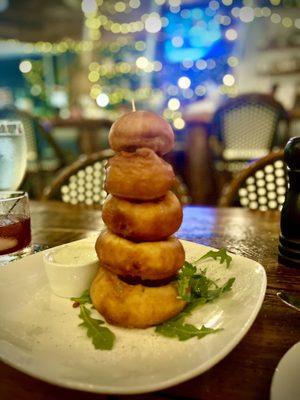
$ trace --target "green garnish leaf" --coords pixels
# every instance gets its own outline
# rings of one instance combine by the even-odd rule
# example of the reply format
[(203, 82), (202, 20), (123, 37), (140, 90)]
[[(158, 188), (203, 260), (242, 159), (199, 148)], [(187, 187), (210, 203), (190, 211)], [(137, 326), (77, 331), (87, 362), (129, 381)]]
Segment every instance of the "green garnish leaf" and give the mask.
[(234, 282), (235, 282), (235, 277), (230, 277), (232, 278), (229, 278), (227, 282), (222, 286), (222, 293), (224, 293), (230, 291)]
[(218, 332), (222, 329), (214, 329), (203, 326), (199, 329), (193, 325), (188, 323), (185, 323), (183, 319), (177, 320), (170, 320), (156, 327), (155, 332), (167, 337), (177, 338), (181, 341), (184, 341), (194, 337), (196, 337), (199, 339), (209, 334)]
[(191, 301), (191, 293), (190, 282), (191, 278), (195, 273), (197, 270), (196, 266), (195, 266), (190, 263), (186, 261), (185, 262), (179, 273), (178, 278), (178, 289), (179, 295), (183, 300), (187, 301)]
[[(197, 271), (197, 267), (189, 262), (185, 262), (178, 275), (178, 292), (180, 297), (188, 303), (184, 309), (180, 314), (160, 325), (156, 327), (155, 332), (164, 336), (177, 338), (181, 341), (187, 340), (193, 337), (202, 338), (208, 334), (215, 333), (221, 330), (209, 328), (204, 325), (200, 328), (198, 328), (191, 324), (185, 322), (186, 318), (190, 315), (195, 308), (217, 298), (226, 292), (230, 291), (235, 280), (235, 277), (230, 278), (221, 286), (218, 285), (216, 281), (209, 278), (206, 274), (207, 270)], [(228, 268), (232, 259), (230, 256), (228, 256), (225, 249), (221, 249), (220, 251), (210, 251), (199, 260), (211, 257), (215, 259), (220, 258), (220, 262), (222, 263), (226, 262)]]
[(207, 300), (203, 299), (197, 299), (187, 303), (187, 304), (183, 310), (177, 315), (171, 319), (166, 322), (168, 322), (173, 321), (171, 322), (180, 321), (178, 320), (184, 321), (186, 318), (187, 317), (191, 315), (194, 310), (195, 309), (201, 305), (205, 304)]
[(195, 261), (195, 263), (201, 260), (207, 259), (208, 258), (212, 258), (216, 260), (219, 258), (220, 259), (219, 261), (222, 265), (225, 261), (226, 265), (226, 269), (227, 267), (228, 269), (232, 261), (232, 257), (228, 254), (225, 248), (221, 248), (220, 250), (215, 250), (217, 251), (212, 250), (207, 253), (200, 258), (199, 260)]
[(196, 299), (188, 303), (181, 313), (177, 316), (172, 319), (176, 319), (177, 317), (182, 318), (182, 317), (186, 318), (186, 317), (191, 315), (194, 310), (200, 306), (206, 303), (206, 299), (202, 298), (198, 298), (200, 299)]
[(212, 280), (201, 274), (195, 274), (191, 279), (190, 283), (191, 287), (192, 298), (196, 299), (199, 298), (205, 299), (207, 301), (211, 301), (215, 299), (224, 293), (230, 291), (235, 279), (234, 277), (230, 278), (226, 281), (224, 285), (218, 286), (215, 281)]
[(192, 302), (200, 299), (204, 302), (211, 301), (217, 298), (223, 293), (228, 292), (231, 288), (236, 278), (229, 278), (221, 287), (215, 281), (211, 279), (206, 276), (206, 270), (197, 273), (197, 267), (190, 263), (186, 262), (180, 271), (178, 275), (178, 291), (180, 298), (188, 302)]
[(200, 272), (191, 277), (190, 282), (190, 286), (193, 299), (194, 298), (203, 298), (207, 300), (209, 299), (209, 291), (211, 287), (215, 288), (215, 289), (219, 288), (215, 281), (212, 280), (207, 277), (204, 273)]
[(80, 311), (79, 318), (84, 321), (79, 325), (87, 329), (87, 336), (91, 338), (95, 349), (106, 350), (111, 350), (113, 346), (115, 338), (115, 334), (106, 327), (103, 327), (104, 321), (92, 318), (90, 315), (92, 312), (83, 305), (80, 305)]
[(74, 302), (78, 303), (82, 305), (88, 303), (88, 304), (92, 304), (91, 297), (90, 299), (89, 289), (86, 289), (82, 294), (80, 297), (76, 298), (77, 297), (72, 297), (70, 300)]
[(198, 298), (200, 299), (195, 299), (188, 303), (182, 312), (178, 315), (163, 323), (155, 327), (155, 332), (163, 336), (180, 339), (178, 340), (183, 341), (196, 337), (199, 339), (209, 334), (218, 332), (223, 329), (215, 329), (206, 327), (203, 325), (200, 329), (191, 324), (185, 322), (186, 318), (191, 314), (194, 309), (206, 303), (207, 300), (203, 298)]

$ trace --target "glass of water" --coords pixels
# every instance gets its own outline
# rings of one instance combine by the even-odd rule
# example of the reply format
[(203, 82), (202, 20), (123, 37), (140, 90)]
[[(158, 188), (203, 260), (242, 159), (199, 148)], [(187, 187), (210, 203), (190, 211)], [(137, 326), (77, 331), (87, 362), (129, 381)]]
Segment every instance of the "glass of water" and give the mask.
[(21, 183), (25, 173), (26, 167), (27, 151), (25, 133), (23, 124), (19, 121), (0, 120), (0, 190), (16, 190)]

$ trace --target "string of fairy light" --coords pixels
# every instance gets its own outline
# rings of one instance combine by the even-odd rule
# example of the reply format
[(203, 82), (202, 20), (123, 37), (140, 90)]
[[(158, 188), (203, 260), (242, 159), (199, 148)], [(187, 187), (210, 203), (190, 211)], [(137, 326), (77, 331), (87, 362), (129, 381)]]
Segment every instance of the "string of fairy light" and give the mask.
[[(161, 17), (156, 13), (142, 15), (140, 20), (128, 23), (119, 23), (103, 15), (96, 17), (93, 13), (89, 13), (86, 23), (91, 30), (99, 31), (100, 27), (112, 33), (125, 34), (134, 33), (146, 29), (147, 24), (149, 26), (157, 21), (157, 27), (164, 27), (168, 22), (165, 17)], [(123, 46), (129, 43), (130, 40), (119, 39), (105, 46), (101, 43), (93, 44), (90, 40), (82, 41), (77, 41), (70, 39), (65, 39), (59, 42), (55, 43), (40, 41), (33, 43), (22, 43), (24, 52), (31, 53), (35, 52), (40, 53), (64, 53), (70, 51), (79, 53), (105, 47), (114, 46)], [(269, 18), (275, 24), (281, 24), (286, 28), (295, 28), (300, 29), (300, 18), (281, 17), (279, 13), (266, 6), (264, 7), (251, 7), (254, 1), (244, 0), (244, 7), (233, 7), (231, 13), (233, 18), (237, 18), (246, 23), (252, 22), (257, 18)], [(182, 3), (177, 0), (169, 0), (171, 12), (179, 12), (178, 7), (173, 5)], [(19, 40), (10, 39), (8, 40), (1, 40), (0, 42), (9, 44), (13, 46), (21, 43)], [(141, 4), (139, 0), (131, 0), (128, 5), (134, 8), (139, 8)], [(221, 17), (221, 22), (225, 25), (230, 25), (230, 17), (226, 15)], [(212, 0), (209, 5), (214, 9), (219, 6), (219, 1)], [(229, 6), (233, 4), (233, 0), (221, 0), (225, 6)], [(275, 6), (280, 5), (280, 0), (270, 0), (271, 5)], [(157, 4), (162, 5), (167, 2), (165, 0), (154, 0)], [(91, 0), (91, 4), (94, 2), (100, 6), (104, 0), (96, 1)], [(114, 5), (122, 4), (120, 11), (127, 4), (123, 2), (118, 2)], [(134, 24), (137, 24), (134, 28)]]
[[(110, 84), (106, 94), (105, 90), (105, 81), (124, 75), (141, 75), (145, 73), (159, 72), (162, 68), (162, 64), (158, 61), (150, 61), (146, 57), (141, 55), (136, 58), (133, 62), (116, 62), (112, 63), (110, 59), (101, 62), (101, 64), (95, 61), (91, 62), (89, 67), (88, 78), (92, 85), (90, 89), (90, 96), (95, 100), (99, 107), (105, 107), (109, 104), (114, 105), (130, 100), (133, 96), (138, 101), (142, 101), (148, 98), (154, 91), (158, 92), (161, 89), (152, 89), (148, 87), (132, 90), (128, 88), (124, 88)], [(145, 30), (153, 33), (153, 20), (158, 21), (161, 28), (161, 20), (158, 13), (143, 14), (139, 20), (123, 23), (116, 22), (106, 15), (103, 15), (103, 7), (99, 7), (103, 5), (103, 0), (83, 0), (81, 7), (85, 17), (85, 25), (88, 30), (88, 35), (91, 40), (98, 40), (102, 35), (102, 30), (108, 31), (113, 34), (119, 34), (123, 35), (132, 34)], [(110, 13), (124, 13), (127, 9), (135, 9), (139, 8), (141, 4), (139, 0), (131, 0), (127, 3), (118, 0), (114, 5), (110, 4), (111, 8)], [(146, 50), (146, 45), (143, 40), (139, 40), (134, 45), (132, 49), (138, 52), (142, 52)], [(118, 44), (113, 43), (110, 48), (112, 52), (116, 52), (120, 50)]]
[[(135, 41), (131, 39), (136, 33), (159, 34), (169, 23), (168, 19), (156, 12), (146, 13), (128, 22), (119, 22), (118, 17), (134, 14), (142, 5), (140, 0), (119, 1), (115, 2), (100, 0), (82, 0), (81, 7), (84, 17), (84, 24), (87, 33), (85, 40), (77, 41), (66, 39), (58, 43), (43, 42), (31, 43), (25, 43), (24, 50), (29, 54), (33, 52), (52, 54), (91, 52), (95, 57), (99, 56), (99, 62), (96, 58), (90, 63), (87, 74), (90, 85), (90, 95), (100, 107), (114, 106), (131, 99), (133, 95), (137, 101), (147, 99), (154, 91), (162, 93), (160, 89), (142, 88), (133, 91), (128, 88), (115, 87), (104, 83), (122, 76), (141, 76), (146, 73), (152, 74), (161, 71), (163, 67), (160, 61), (148, 59), (144, 53), (146, 49), (146, 40)], [(224, 28), (224, 35), (227, 41), (233, 42), (238, 39), (238, 32), (232, 25), (233, 21), (238, 21), (249, 24), (258, 19), (268, 19), (274, 24), (280, 24), (285, 28), (300, 29), (300, 18), (293, 18), (280, 15), (278, 6), (283, 5), (281, 0), (269, 0), (270, 6), (259, 7), (255, 5), (253, 0), (244, 0), (240, 7), (234, 7), (234, 0), (210, 0), (205, 12), (213, 15)], [(181, 104), (177, 94), (180, 89), (186, 99), (191, 98), (194, 92), (197, 96), (202, 96), (206, 90), (205, 85), (199, 84), (192, 91), (190, 77), (183, 76), (178, 79), (177, 85), (170, 84), (166, 91), (166, 107), (163, 112), (165, 117), (173, 121), (177, 129), (184, 128), (184, 123), (180, 111)], [(156, 6), (167, 6), (170, 12), (175, 14), (179, 13), (183, 19), (189, 17), (189, 10), (182, 6), (181, 0), (155, 0)], [(221, 93), (231, 96), (237, 95), (238, 87), (233, 73), (224, 74), (220, 88)], [(183, 61), (183, 65), (187, 70), (193, 67), (200, 71), (214, 69), (217, 63), (214, 59), (200, 59), (195, 62), (188, 60)], [(137, 55), (131, 61), (113, 62), (108, 57), (102, 57), (103, 53), (117, 54), (121, 49), (127, 49)], [(239, 65), (239, 59), (232, 54), (224, 61), (232, 70)], [(20, 70), (25, 74), (31, 71), (32, 65), (29, 59), (20, 62)], [(182, 45), (180, 36), (171, 39), (174, 45), (179, 47)], [(104, 32), (108, 32), (112, 37), (107, 44), (103, 39)], [(10, 39), (10, 45), (19, 43)]]
[[(89, 74), (89, 78), (91, 82), (97, 82), (102, 78), (108, 77), (112, 78), (121, 73), (139, 73), (138, 68), (143, 72), (149, 72), (158, 71), (162, 68), (158, 61), (153, 62), (142, 56), (137, 58), (136, 65), (127, 63), (122, 63), (113, 70), (108, 67), (109, 73), (105, 67), (93, 62), (90, 67), (92, 70)], [(249, 23), (256, 18), (271, 16), (271, 21), (275, 23), (280, 22), (277, 13), (272, 14), (270, 8), (266, 7), (259, 7), (251, 8), (249, 0), (245, 2), (243, 7), (233, 7), (231, 13), (233, 18), (239, 18), (242, 22)], [(168, 22), (167, 18), (161, 17), (155, 12), (150, 14), (144, 14), (141, 18), (140, 25), (135, 26), (138, 31), (144, 29), (150, 33), (158, 33)], [(94, 84), (91, 89), (91, 97), (95, 99), (100, 107), (105, 107), (109, 104), (111, 96), (111, 104), (120, 101), (124, 98), (121, 91), (112, 93), (110, 97), (102, 90), (100, 84)], [(109, 30), (113, 33), (128, 33), (130, 30), (130, 24), (124, 24), (113, 22), (109, 19), (94, 15), (89, 17), (91, 22), (87, 26), (91, 27), (95, 26), (99, 27), (99, 21), (104, 21), (104, 30)], [(177, 129), (184, 128), (184, 121), (181, 117), (179, 99), (175, 97), (171, 97), (168, 101), (168, 106), (163, 113), (166, 118), (173, 120)], [(237, 94), (234, 75), (226, 74), (223, 77), (223, 86), (220, 88), (221, 92), (231, 95)], [(191, 83), (189, 77), (181, 77), (178, 81), (178, 87), (182, 89), (189, 89)], [(225, 31), (226, 39), (230, 41), (236, 40), (238, 36), (237, 30), (230, 28)], [(181, 2), (177, 0), (171, 0), (169, 3), (171, 11), (175, 13), (179, 12)], [(231, 17), (222, 14), (219, 18), (219, 22), (226, 26), (231, 24)], [(230, 56), (227, 60), (228, 65), (233, 68), (237, 66), (239, 62), (236, 56)], [(208, 67), (208, 63), (204, 60), (197, 60), (196, 66), (199, 70), (203, 70)], [(125, 2), (119, 2), (115, 5), (116, 11), (124, 11), (125, 7)], [(218, 1), (210, 1), (209, 6), (214, 11), (220, 7)], [(287, 18), (283, 18), (281, 23), (286, 27), (291, 27), (291, 19)], [(229, 6), (233, 2), (229, 0), (224, 0), (223, 4)], [(196, 89), (200, 94), (204, 86), (199, 85)], [(133, 95), (130, 91), (126, 90), (126, 97)], [(98, 24), (93, 25), (91, 19), (94, 17)], [(162, 0), (157, 2), (160, 6), (166, 2)], [(132, 27), (139, 22), (132, 22)], [(210, 60), (210, 64), (215, 63), (214, 60)], [(294, 27), (298, 26), (297, 19)], [(90, 37), (94, 37), (93, 32)], [(137, 92), (133, 93), (136, 97)]]
[[(44, 41), (40, 41), (33, 43), (22, 43), (22, 50), (26, 53), (44, 53), (61, 54), (67, 52), (73, 52), (77, 53), (90, 51), (93, 49), (102, 49), (111, 46), (119, 46), (119, 48), (130, 43), (130, 39), (118, 38), (117, 40), (104, 46), (101, 42), (95, 43), (89, 40), (83, 41), (77, 41), (70, 39), (65, 39), (56, 43), (52, 43)], [(232, 17), (239, 19), (243, 22), (248, 23), (255, 21), (256, 18), (269, 18), (273, 24), (280, 24), (286, 28), (293, 28), (300, 29), (300, 18), (281, 17), (277, 10), (272, 11), (270, 7), (257, 7), (253, 8), (248, 5), (243, 7), (233, 7), (231, 11)], [(156, 21), (158, 17), (156, 13), (152, 14), (144, 14), (139, 21), (128, 23), (123, 23), (115, 22), (104, 15), (100, 17), (100, 26), (98, 19), (91, 16), (86, 23), (89, 28), (98, 32), (101, 25), (101, 20), (103, 23), (103, 29), (115, 33), (124, 35), (137, 32), (145, 29), (144, 20), (148, 19), (147, 23), (149, 26), (151, 22)], [(2, 40), (0, 42), (14, 46), (18, 45), (22, 42), (12, 39)], [(230, 17), (226, 15), (220, 17), (220, 22), (225, 25), (230, 25)], [(158, 22), (157, 26), (164, 27), (168, 22), (166, 18), (162, 17), (160, 23)], [(232, 30), (228, 32), (228, 38), (232, 40), (236, 34)], [(233, 3), (231, 0), (223, 0), (222, 3), (229, 6)], [(213, 0), (210, 2), (213, 7), (219, 2)], [(139, 23), (139, 29), (133, 27), (135, 23)], [(157, 0), (157, 3), (163, 4), (165, 2)], [(275, 0), (270, 3), (277, 5)], [(245, 0), (245, 4), (249, 3)], [(278, 5), (281, 4), (277, 1)]]

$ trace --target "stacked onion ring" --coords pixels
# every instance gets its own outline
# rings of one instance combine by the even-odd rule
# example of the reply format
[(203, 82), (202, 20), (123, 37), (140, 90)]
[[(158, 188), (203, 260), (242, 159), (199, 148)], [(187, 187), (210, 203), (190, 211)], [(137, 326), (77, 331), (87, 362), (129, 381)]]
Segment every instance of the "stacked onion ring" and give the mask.
[(106, 189), (110, 194), (104, 203), (102, 217), (108, 229), (102, 232), (96, 242), (96, 250), (101, 266), (97, 275), (92, 284), (90, 292), (93, 304), (108, 322), (125, 327), (145, 328), (162, 322), (178, 314), (185, 307), (185, 302), (178, 298), (177, 286), (174, 278), (183, 264), (185, 256), (183, 246), (173, 235), (182, 223), (182, 209), (179, 201), (171, 191), (175, 179), (172, 167), (159, 157), (172, 149), (174, 141), (174, 134), (170, 125), (164, 120), (153, 113), (142, 111), (127, 113), (114, 123), (109, 134), (109, 141), (112, 148), (118, 153), (109, 160), (106, 175)]

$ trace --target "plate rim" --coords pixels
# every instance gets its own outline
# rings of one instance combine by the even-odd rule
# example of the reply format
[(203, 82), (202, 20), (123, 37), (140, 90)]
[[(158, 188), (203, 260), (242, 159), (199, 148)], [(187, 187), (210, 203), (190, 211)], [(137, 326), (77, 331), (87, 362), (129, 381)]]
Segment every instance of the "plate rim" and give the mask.
[[(198, 367), (177, 376), (169, 379), (159, 384), (152, 383), (147, 385), (142, 385), (131, 387), (126, 386), (124, 387), (120, 386), (113, 388), (111, 385), (107, 386), (80, 382), (67, 378), (47, 378), (47, 376), (38, 373), (38, 371), (32, 371), (27, 369), (18, 363), (11, 362), (7, 357), (3, 357), (0, 352), (0, 360), (12, 367), (32, 377), (51, 384), (61, 387), (94, 393), (103, 394), (129, 395), (134, 394), (140, 394), (158, 391), (180, 384), (204, 373), (216, 365), (230, 353), (241, 341), (245, 336), (253, 324), (260, 310), (265, 297), (267, 285), (267, 278), (266, 271), (262, 264), (256, 261), (240, 255), (233, 253), (235, 256), (248, 260), (259, 268), (262, 274), (262, 280), (258, 299), (254, 308), (249, 316), (247, 321), (241, 329), (238, 336), (234, 337), (219, 353), (202, 364)], [(207, 248), (216, 250), (216, 248), (199, 243), (180, 239), (180, 241), (202, 246)], [(56, 246), (56, 248), (63, 246), (69, 243), (91, 240), (92, 236), (82, 239)], [(37, 256), (41, 256), (45, 250), (28, 257)], [(21, 259), (13, 262), (21, 262), (25, 259)]]
[(278, 380), (278, 379), (281, 369), (279, 369), (282, 364), (287, 360), (290, 355), (295, 349), (299, 347), (299, 355), (300, 353), (300, 341), (297, 341), (285, 352), (278, 362), (274, 371), (271, 382), (270, 391), (270, 400), (276, 400), (275, 393), (274, 394), (275, 389), (275, 385)]

